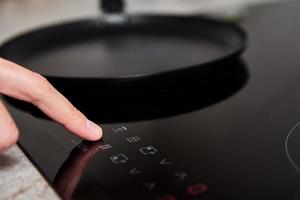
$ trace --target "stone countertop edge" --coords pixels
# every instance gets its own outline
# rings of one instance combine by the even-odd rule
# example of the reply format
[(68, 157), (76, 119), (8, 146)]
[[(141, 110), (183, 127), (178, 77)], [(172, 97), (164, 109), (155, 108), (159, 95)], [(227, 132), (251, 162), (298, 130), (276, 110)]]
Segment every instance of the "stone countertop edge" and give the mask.
[(22, 200), (26, 199), (35, 200), (43, 199), (52, 200), (59, 200), (61, 199), (51, 187), (45, 179), (33, 165), (16, 144), (14, 146), (0, 154), (0, 200)]

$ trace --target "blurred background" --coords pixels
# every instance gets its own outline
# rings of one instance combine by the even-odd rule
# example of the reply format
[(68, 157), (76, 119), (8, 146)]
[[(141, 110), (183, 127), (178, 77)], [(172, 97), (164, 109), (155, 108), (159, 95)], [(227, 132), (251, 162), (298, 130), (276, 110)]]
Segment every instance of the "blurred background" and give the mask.
[[(98, 0), (46, 0), (0, 0), (0, 42), (21, 32), (29, 30), (33, 28), (54, 23), (87, 17), (97, 16), (101, 13)], [(273, 3), (281, 1), (293, 1), (291, 0), (125, 0), (127, 13), (168, 14), (198, 15), (203, 14), (215, 17), (228, 18), (230, 19), (240, 17), (247, 14), (247, 8), (260, 4)]]

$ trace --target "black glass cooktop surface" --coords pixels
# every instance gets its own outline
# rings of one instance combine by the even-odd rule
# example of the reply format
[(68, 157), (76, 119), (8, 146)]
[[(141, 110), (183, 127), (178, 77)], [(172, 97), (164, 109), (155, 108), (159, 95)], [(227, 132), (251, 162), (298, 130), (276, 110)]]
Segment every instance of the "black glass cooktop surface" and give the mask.
[(83, 141), (67, 132), (59, 125), (50, 121), (29, 106), (14, 102), (9, 102), (9, 107), (21, 131), (20, 145), (61, 196), (66, 199), (144, 199), (165, 200), (188, 199), (300, 199), (300, 124), (300, 50), (300, 2), (282, 3), (255, 8), (249, 16), (242, 23), (249, 35), (249, 45), (241, 60), (232, 60), (222, 64), (217, 69), (213, 68), (191, 78), (180, 86), (167, 90), (146, 92), (120, 91), (111, 91), (107, 90), (97, 93), (81, 95), (65, 92), (67, 96), (89, 117), (101, 124), (104, 130), (103, 140), (96, 142)]

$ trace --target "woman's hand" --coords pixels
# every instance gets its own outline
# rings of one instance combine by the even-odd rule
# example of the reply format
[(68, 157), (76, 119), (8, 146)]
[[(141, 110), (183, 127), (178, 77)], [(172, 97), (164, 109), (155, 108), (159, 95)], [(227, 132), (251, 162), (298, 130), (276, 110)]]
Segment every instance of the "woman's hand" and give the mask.
[[(31, 103), (36, 106), (52, 119), (63, 125), (66, 129), (87, 140), (99, 140), (102, 135), (102, 129), (97, 125), (89, 120), (79, 111), (60, 93), (42, 76), (7, 60), (0, 58), (0, 93), (4, 94), (11, 97)], [(6, 149), (12, 145), (15, 144), (19, 136), (19, 132), (14, 121), (3, 104), (0, 99), (0, 150)]]

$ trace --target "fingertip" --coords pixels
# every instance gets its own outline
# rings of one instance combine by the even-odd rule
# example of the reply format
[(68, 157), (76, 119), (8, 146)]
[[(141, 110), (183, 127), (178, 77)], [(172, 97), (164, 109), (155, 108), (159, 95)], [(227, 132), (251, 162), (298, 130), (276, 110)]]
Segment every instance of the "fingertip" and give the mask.
[(102, 128), (100, 126), (93, 122), (87, 119), (86, 124), (86, 128), (87, 126), (88, 132), (87, 139), (92, 141), (96, 141), (100, 139), (101, 139), (101, 138), (103, 134)]
[(69, 122), (67, 123), (63, 123), (65, 128), (72, 133), (86, 140), (93, 141), (95, 141), (100, 140), (103, 134), (102, 129), (100, 126), (86, 118), (87, 117), (77, 110), (76, 110), (75, 114), (71, 115), (73, 116), (68, 119)]

